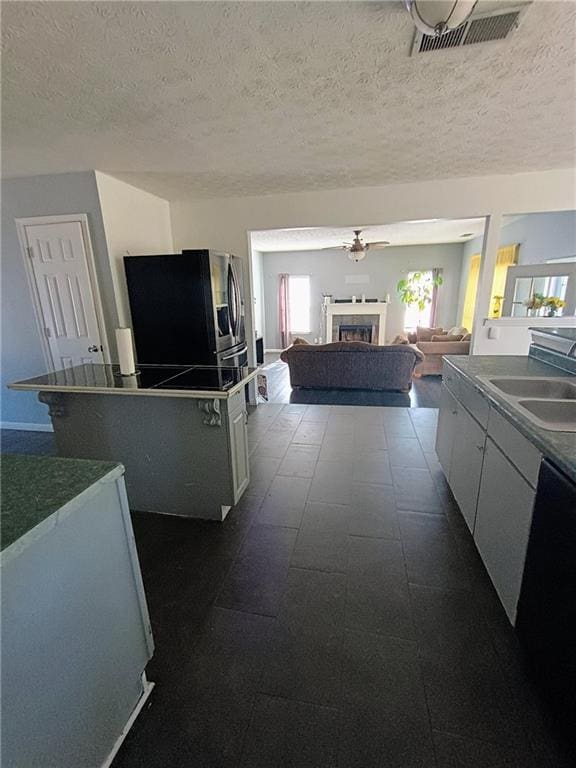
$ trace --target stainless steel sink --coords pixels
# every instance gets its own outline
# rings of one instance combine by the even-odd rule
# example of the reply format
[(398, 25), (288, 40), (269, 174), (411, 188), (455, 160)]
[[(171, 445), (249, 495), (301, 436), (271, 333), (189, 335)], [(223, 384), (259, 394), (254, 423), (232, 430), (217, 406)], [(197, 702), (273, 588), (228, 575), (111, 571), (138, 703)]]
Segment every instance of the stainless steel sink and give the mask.
[(532, 416), (532, 419), (540, 423), (543, 428), (552, 429), (559, 431), (576, 431), (576, 400), (554, 400), (522, 399), (518, 401), (518, 405)]
[(479, 378), (490, 388), (516, 408), (525, 417), (541, 428), (554, 431), (576, 432), (576, 377), (572, 376), (564, 377), (531, 377), (497, 376), (480, 376)]
[(553, 378), (491, 377), (487, 380), (493, 387), (506, 394), (516, 397), (546, 399), (563, 399), (576, 400), (576, 384), (565, 378)]

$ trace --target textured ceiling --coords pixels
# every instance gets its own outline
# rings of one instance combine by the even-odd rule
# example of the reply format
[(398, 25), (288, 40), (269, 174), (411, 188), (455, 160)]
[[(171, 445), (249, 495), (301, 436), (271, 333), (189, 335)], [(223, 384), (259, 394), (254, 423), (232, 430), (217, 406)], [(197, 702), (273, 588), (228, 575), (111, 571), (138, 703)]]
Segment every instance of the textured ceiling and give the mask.
[[(465, 242), (484, 233), (485, 218), (473, 218), (471, 219), (437, 219), (422, 221), (402, 222), (384, 225), (370, 226), (354, 226), (346, 228), (310, 228), (255, 231), (251, 232), (252, 244), (255, 250), (266, 252), (311, 250), (321, 248), (339, 247), (344, 242), (351, 242), (354, 229), (362, 229), (361, 239), (365, 242), (389, 241), (392, 246), (442, 243)], [(460, 236), (467, 233), (465, 238)]]
[(401, 2), (3, 2), (3, 165), (6, 176), (98, 168), (171, 199), (322, 189), (572, 166), (574, 162), (575, 3), (536, 0), (526, 11), (520, 27), (509, 40), (410, 57), (414, 27)]

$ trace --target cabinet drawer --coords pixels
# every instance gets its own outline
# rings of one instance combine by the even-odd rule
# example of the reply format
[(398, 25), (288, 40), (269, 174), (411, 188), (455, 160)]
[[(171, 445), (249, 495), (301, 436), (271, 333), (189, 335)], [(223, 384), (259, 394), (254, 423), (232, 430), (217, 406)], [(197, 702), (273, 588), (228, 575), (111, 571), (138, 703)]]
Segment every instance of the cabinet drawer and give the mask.
[(488, 425), (488, 434), (509, 460), (519, 471), (532, 487), (536, 488), (542, 456), (532, 443), (519, 432), (512, 424), (493, 408), (491, 408)]
[(458, 397), (460, 401), (481, 426), (485, 429), (488, 423), (490, 408), (488, 403), (484, 396), (477, 391), (474, 386), (462, 378), (459, 384), (459, 393)]

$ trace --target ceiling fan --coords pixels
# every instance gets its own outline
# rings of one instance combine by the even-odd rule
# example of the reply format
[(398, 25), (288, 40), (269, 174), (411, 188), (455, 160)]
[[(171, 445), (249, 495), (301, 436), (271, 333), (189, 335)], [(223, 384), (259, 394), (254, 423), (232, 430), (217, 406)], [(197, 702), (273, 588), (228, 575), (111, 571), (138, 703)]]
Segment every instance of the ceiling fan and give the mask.
[(391, 244), (389, 241), (380, 241), (369, 243), (365, 243), (360, 237), (362, 230), (354, 230), (354, 238), (352, 243), (343, 243), (342, 248), (348, 250), (348, 257), (355, 262), (362, 260), (366, 255), (369, 249), (383, 248)]

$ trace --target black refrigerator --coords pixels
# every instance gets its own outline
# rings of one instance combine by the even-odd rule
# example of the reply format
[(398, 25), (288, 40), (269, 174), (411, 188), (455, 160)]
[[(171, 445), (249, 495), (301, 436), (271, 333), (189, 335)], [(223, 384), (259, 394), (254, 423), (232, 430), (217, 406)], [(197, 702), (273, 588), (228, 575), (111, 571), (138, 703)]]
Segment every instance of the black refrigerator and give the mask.
[(239, 367), (247, 364), (247, 349), (245, 335), (242, 264), (240, 259), (229, 254), (210, 250), (186, 250), (179, 254), (124, 257), (124, 263), (137, 358), (139, 364), (216, 365)]

